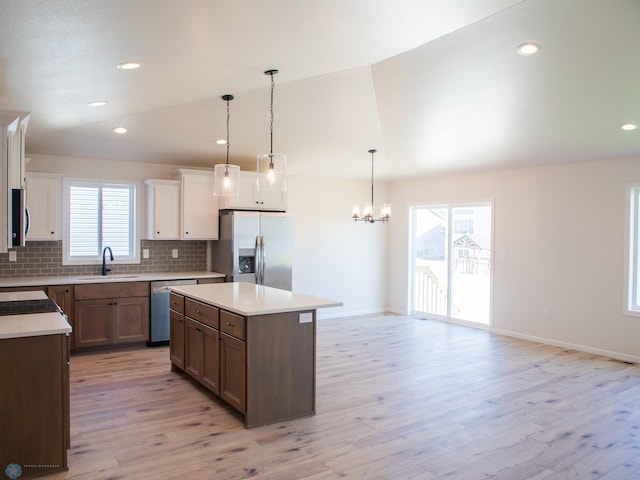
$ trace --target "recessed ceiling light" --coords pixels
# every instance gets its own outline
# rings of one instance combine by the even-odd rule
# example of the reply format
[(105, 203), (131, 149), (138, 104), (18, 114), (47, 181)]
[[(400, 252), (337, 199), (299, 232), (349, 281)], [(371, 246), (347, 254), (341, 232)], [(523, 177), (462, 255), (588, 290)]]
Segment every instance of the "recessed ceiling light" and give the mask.
[(108, 103), (105, 101), (96, 101), (88, 103), (88, 106), (93, 107), (99, 107), (104, 106)]
[(622, 125), (621, 126), (620, 128), (625, 131), (632, 131), (637, 129), (638, 127), (638, 125), (636, 124), (630, 123), (626, 123)]
[(141, 63), (135, 62), (125, 62), (120, 64), (119, 65), (118, 63), (117, 68), (123, 70), (131, 70), (140, 68), (142, 66)]
[(520, 55), (527, 56), (533, 55), (539, 52), (540, 48), (541, 48), (540, 45), (539, 45), (535, 43), (530, 42), (521, 44), (517, 47), (517, 51)]
[(113, 130), (115, 133), (122, 134), (127, 133), (127, 129), (124, 127), (118, 126), (120, 127), (114, 127)]
[(216, 144), (221, 145), (226, 145), (227, 142), (226, 139), (218, 139), (217, 141), (216, 139)]

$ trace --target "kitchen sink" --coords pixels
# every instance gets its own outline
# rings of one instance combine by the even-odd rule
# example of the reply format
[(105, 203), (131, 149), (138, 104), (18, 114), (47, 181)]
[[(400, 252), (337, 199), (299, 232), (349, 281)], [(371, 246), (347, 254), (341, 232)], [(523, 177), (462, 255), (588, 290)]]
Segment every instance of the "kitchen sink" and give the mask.
[(80, 276), (76, 277), (78, 281), (108, 281), (123, 280), (140, 278), (140, 275), (107, 275), (105, 276), (100, 275), (96, 276)]

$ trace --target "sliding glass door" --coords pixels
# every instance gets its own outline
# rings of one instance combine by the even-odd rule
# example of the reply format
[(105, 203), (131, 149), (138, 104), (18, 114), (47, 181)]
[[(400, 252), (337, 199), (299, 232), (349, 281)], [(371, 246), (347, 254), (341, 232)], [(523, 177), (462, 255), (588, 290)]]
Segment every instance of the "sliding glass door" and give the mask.
[(425, 206), (412, 208), (413, 250), (412, 293), (412, 308), (414, 312), (461, 320), (488, 325), (490, 320), (491, 250), (492, 238), (491, 203), (468, 205)]

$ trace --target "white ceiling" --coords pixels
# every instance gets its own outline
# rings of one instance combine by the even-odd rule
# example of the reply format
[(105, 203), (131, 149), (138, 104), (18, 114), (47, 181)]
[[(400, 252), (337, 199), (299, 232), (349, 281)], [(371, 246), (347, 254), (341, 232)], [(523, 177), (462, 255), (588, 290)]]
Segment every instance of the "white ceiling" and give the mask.
[[(32, 111), (27, 138), (27, 153), (125, 160), (203, 167), (224, 161), (225, 147), (214, 143), (225, 136), (226, 106), (219, 96), (230, 93), (236, 97), (231, 103), (231, 160), (246, 169), (254, 167), (255, 155), (269, 150), (269, 77), (262, 72), (275, 67), (274, 151), (287, 154), (289, 173), (367, 178), (370, 174), (369, 148), (376, 148), (376, 178), (396, 178), (606, 158), (640, 156), (640, 130), (625, 133), (618, 128), (625, 122), (640, 123), (640, 0), (96, 0), (1, 0), (0, 5), (0, 110)], [(531, 40), (543, 46), (539, 54), (528, 58), (516, 54), (515, 46)], [(132, 72), (115, 69), (115, 64), (132, 60), (143, 62), (143, 68)], [(115, 135), (111, 129), (120, 124), (130, 129), (126, 135)], [(88, 101), (108, 100), (106, 107), (89, 108)]]

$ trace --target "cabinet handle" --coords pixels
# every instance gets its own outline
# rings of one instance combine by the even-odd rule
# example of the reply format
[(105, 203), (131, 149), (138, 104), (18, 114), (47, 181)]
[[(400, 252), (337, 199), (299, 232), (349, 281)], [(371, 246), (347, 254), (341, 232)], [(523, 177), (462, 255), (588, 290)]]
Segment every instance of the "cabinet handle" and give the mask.
[(230, 322), (226, 322), (226, 326), (234, 327), (236, 325), (231, 324)]

